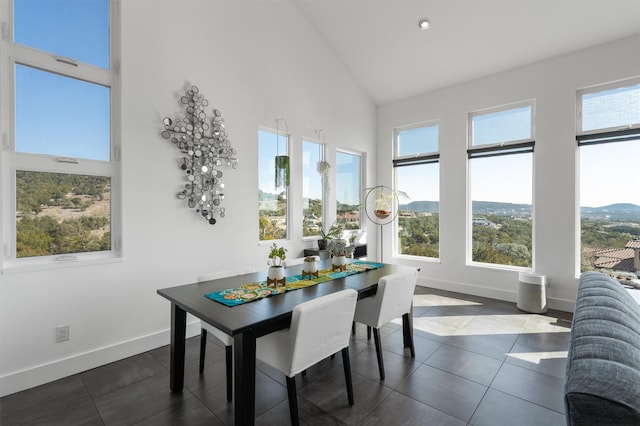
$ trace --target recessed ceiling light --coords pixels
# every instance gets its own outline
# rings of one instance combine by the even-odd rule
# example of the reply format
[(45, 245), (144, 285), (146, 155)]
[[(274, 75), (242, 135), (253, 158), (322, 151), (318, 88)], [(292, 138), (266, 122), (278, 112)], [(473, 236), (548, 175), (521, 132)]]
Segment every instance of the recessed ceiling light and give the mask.
[(418, 24), (418, 28), (423, 29), (427, 29), (430, 27), (430, 23), (429, 19), (425, 17), (426, 18), (423, 18), (419, 19)]

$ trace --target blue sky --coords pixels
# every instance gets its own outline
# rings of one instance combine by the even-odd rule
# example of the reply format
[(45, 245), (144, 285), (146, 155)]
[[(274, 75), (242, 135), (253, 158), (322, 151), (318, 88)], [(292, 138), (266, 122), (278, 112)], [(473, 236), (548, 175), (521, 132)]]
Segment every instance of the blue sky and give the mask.
[[(38, 70), (17, 64), (15, 68), (16, 112), (16, 151), (89, 159), (109, 160), (110, 146), (110, 131), (109, 88)], [(14, 0), (14, 40), (18, 43), (107, 69), (109, 65), (109, 5), (107, 0), (71, 0), (61, 1), (39, 0)]]
[(14, 38), (17, 43), (23, 44), (107, 69), (109, 65), (109, 0), (14, 0)]

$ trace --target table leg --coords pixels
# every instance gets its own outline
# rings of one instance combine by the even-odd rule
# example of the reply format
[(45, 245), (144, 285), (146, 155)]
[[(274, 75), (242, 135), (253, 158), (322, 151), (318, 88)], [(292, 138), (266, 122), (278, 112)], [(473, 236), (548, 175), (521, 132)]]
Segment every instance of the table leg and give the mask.
[(255, 417), (255, 383), (256, 351), (256, 335), (250, 332), (245, 332), (234, 337), (234, 350), (235, 394), (235, 425), (253, 425)]
[(183, 388), (184, 380), (185, 346), (186, 328), (186, 312), (175, 304), (171, 303), (171, 334), (170, 357), (170, 388), (172, 392), (181, 392)]

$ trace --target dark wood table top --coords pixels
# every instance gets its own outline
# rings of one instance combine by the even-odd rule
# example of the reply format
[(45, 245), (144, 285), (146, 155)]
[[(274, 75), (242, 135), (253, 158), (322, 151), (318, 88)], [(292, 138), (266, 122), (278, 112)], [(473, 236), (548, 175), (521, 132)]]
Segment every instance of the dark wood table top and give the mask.
[[(237, 287), (244, 284), (266, 280), (266, 271), (229, 277), (196, 283), (160, 289), (157, 293), (174, 303), (182, 309), (232, 336), (249, 331), (261, 335), (286, 326), (290, 321), (292, 309), (300, 303), (348, 288), (357, 290), (360, 298), (374, 294), (380, 277), (411, 267), (387, 264), (381, 268), (371, 270), (296, 290), (235, 306), (229, 307), (205, 297), (203, 295), (219, 290)], [(286, 276), (301, 274), (301, 264), (286, 268)], [(330, 267), (330, 260), (320, 261), (319, 268), (325, 269)]]

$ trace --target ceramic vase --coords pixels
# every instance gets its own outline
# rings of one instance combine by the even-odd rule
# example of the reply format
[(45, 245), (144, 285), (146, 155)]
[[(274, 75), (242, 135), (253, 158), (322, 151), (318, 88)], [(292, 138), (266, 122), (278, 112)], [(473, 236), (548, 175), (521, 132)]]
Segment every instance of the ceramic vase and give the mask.
[(285, 278), (285, 274), (284, 267), (282, 266), (270, 266), (268, 272), (268, 278), (274, 280), (281, 280)]
[(304, 261), (302, 271), (306, 273), (314, 273), (316, 272), (318, 268), (317, 261), (315, 260), (313, 261)]
[(336, 266), (342, 266), (346, 264), (346, 256), (342, 255), (343, 256), (333, 256), (332, 260), (332, 264)]

